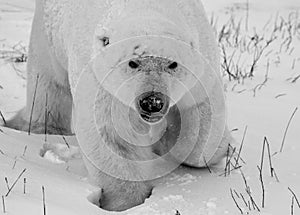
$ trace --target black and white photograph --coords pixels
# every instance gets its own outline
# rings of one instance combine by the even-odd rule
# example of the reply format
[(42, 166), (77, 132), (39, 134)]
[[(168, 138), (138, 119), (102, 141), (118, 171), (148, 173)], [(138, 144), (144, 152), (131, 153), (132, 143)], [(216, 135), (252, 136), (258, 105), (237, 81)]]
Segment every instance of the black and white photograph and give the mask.
[(7, 215), (242, 215), (300, 215), (300, 92), (300, 0), (73, 0), (0, 0), (0, 214)]

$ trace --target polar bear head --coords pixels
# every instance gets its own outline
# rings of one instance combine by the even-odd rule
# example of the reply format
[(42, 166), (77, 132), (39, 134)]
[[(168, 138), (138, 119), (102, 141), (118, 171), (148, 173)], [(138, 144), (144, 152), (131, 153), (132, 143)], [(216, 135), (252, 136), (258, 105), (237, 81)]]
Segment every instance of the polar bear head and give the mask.
[(98, 67), (99, 61), (95, 61), (94, 70), (101, 86), (105, 88), (110, 94), (119, 100), (125, 105), (132, 108), (139, 113), (143, 120), (150, 123), (155, 123), (159, 121), (168, 113), (169, 108), (176, 104), (179, 101), (189, 92), (191, 88), (197, 84), (197, 76), (187, 68), (177, 61), (178, 60), (152, 55), (148, 55), (144, 56), (136, 56), (124, 61), (123, 60), (117, 65), (107, 68), (106, 72), (103, 73), (103, 67)]
[(148, 3), (137, 1), (130, 1), (123, 5), (114, 5), (105, 17), (104, 21), (97, 26), (95, 31), (94, 50), (94, 65), (93, 69), (101, 86), (117, 98), (124, 104), (131, 107), (141, 115), (144, 120), (150, 123), (154, 123), (158, 121), (167, 113), (169, 108), (175, 104), (196, 85), (198, 79), (203, 80), (202, 74), (209, 69), (205, 68), (205, 59), (201, 57), (197, 50), (194, 46), (197, 42), (197, 38), (193, 36), (192, 32), (181, 13), (178, 13), (177, 9), (169, 5), (172, 9), (162, 12), (159, 6)]
[[(155, 123), (159, 121), (168, 113), (169, 108), (185, 97), (201, 80), (201, 84), (205, 88), (209, 87), (210, 76), (206, 71), (210, 70), (209, 66), (205, 60), (190, 44), (173, 38), (160, 36), (147, 36), (132, 37), (109, 45), (96, 54), (93, 63), (93, 71), (97, 78), (100, 85), (112, 95), (121, 101), (123, 104), (132, 108), (139, 113), (143, 120), (150, 123)], [(199, 93), (198, 97), (202, 99), (208, 96), (205, 90)], [(190, 106), (201, 101), (193, 101), (185, 103), (186, 106)]]

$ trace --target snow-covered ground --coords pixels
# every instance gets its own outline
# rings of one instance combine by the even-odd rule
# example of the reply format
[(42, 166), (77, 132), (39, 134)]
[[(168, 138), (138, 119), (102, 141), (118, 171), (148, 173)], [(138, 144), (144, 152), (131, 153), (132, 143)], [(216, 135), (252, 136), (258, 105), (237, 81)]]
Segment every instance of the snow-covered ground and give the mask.
[[(255, 68), (254, 77), (245, 79), (239, 83), (235, 81), (228, 82), (228, 77), (224, 76), (225, 87), (228, 103), (228, 122), (239, 145), (244, 139), (241, 156), (245, 163), (240, 161), (241, 168), (233, 171), (224, 176), (225, 163), (210, 170), (187, 169), (183, 167), (173, 173), (155, 188), (152, 195), (144, 204), (119, 214), (173, 214), (192, 215), (251, 214), (272, 214), (277, 215), (300, 214), (300, 209), (295, 198), (300, 198), (300, 132), (300, 111), (295, 108), (300, 107), (300, 76), (300, 25), (300, 0), (249, 0), (248, 33), (245, 29), (247, 9), (246, 0), (204, 0), (204, 5), (210, 17), (214, 17), (214, 24), (218, 32), (231, 16), (238, 22), (243, 17), (241, 35), (255, 36), (253, 32), (269, 37), (275, 23), (280, 23), (281, 17), (285, 20), (293, 20), (293, 40), (290, 47), (281, 49), (277, 47), (286, 47), (284, 40), (288, 36), (287, 28), (280, 30), (274, 43), (264, 52)], [(43, 198), (42, 187), (44, 186), (46, 212), (51, 215), (86, 214), (116, 214), (100, 209), (89, 201), (98, 190), (87, 183), (86, 175), (74, 137), (48, 136), (46, 145), (44, 136), (30, 135), (0, 127), (0, 196), (5, 196), (8, 192), (6, 177), (10, 188), (17, 181), (10, 193), (4, 198), (6, 214), (16, 215), (25, 214), (43, 214)], [(12, 63), (6, 59), (12, 57), (20, 57), (27, 49), (34, 9), (34, 0), (0, 0), (0, 110), (7, 119), (25, 104), (26, 76), (24, 63)], [(262, 208), (262, 184), (260, 178), (261, 155), (265, 136), (269, 142), (274, 178), (270, 172), (268, 151), (266, 146), (262, 173), (262, 177), (265, 193), (265, 204)], [(277, 153), (280, 149), (289, 120), (295, 110), (296, 111), (287, 130), (282, 153)], [(245, 63), (242, 67), (248, 69), (247, 64), (253, 55), (244, 53)], [(0, 214), (4, 214), (2, 198), (0, 199)], [(246, 192), (245, 180), (250, 190), (250, 195)], [(288, 187), (296, 194), (294, 198)], [(24, 178), (26, 178), (25, 191), (24, 195)], [(236, 205), (232, 197), (230, 190), (232, 190)], [(234, 55), (233, 60), (240, 65)], [(70, 150), (65, 144), (70, 144)], [(25, 168), (24, 173), (18, 178)], [(243, 136), (246, 126), (247, 130)]]

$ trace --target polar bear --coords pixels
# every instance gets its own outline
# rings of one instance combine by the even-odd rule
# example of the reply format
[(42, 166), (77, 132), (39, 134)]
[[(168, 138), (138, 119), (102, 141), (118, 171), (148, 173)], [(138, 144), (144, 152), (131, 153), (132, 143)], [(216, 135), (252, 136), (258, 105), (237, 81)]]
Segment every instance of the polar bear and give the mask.
[(121, 211), (143, 203), (151, 194), (156, 179), (165, 176), (182, 164), (193, 167), (203, 167), (219, 162), (224, 156), (232, 139), (226, 125), (226, 109), (221, 78), (219, 72), (219, 53), (214, 34), (207, 19), (200, 0), (88, 0), (84, 3), (80, 0), (36, 0), (36, 7), (32, 28), (27, 69), (28, 73), (27, 88), (27, 105), (16, 116), (7, 122), (8, 127), (39, 133), (47, 132), (53, 134), (71, 134), (75, 132), (92, 182), (103, 190), (98, 205), (105, 210)]

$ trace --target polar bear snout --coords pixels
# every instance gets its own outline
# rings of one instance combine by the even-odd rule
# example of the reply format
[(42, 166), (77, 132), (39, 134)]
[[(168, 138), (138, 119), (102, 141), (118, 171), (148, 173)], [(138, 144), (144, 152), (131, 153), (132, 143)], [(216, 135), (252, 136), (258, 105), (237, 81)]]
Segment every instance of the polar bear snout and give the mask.
[(163, 93), (159, 92), (150, 91), (142, 94), (135, 99), (136, 107), (142, 119), (150, 123), (156, 123), (160, 121), (167, 113), (169, 109), (169, 97)]

